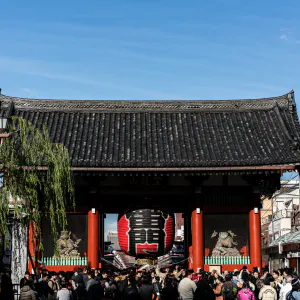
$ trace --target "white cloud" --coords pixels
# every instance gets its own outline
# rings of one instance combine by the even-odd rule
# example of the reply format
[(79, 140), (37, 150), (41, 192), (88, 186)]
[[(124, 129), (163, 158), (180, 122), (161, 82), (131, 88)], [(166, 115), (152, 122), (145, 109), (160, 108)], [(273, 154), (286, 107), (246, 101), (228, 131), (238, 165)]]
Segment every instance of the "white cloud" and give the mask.
[(284, 34), (283, 33), (280, 37), (281, 40), (287, 40), (288, 38), (288, 36)]

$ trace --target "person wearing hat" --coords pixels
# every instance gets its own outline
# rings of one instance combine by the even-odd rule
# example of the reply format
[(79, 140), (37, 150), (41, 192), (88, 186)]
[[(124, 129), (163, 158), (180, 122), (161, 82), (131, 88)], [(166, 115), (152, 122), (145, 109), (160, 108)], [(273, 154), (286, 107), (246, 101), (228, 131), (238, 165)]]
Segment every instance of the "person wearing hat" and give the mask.
[(261, 300), (277, 300), (277, 292), (271, 285), (272, 278), (270, 277), (268, 277), (263, 280), (264, 285), (260, 290), (258, 297)]

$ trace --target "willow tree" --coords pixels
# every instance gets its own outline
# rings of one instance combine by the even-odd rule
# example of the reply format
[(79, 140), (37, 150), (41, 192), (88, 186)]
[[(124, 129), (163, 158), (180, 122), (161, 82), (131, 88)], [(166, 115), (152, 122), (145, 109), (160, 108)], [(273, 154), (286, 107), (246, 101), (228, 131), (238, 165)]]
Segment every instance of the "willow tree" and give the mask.
[(0, 174), (1, 178), (0, 185), (0, 227), (3, 235), (6, 231), (8, 218), (12, 216), (15, 220), (20, 221), (23, 225), (36, 224), (35, 230), (38, 236), (40, 233), (40, 226), (42, 218), (45, 217), (50, 220), (53, 238), (56, 242), (58, 237), (57, 229), (60, 228), (64, 230), (67, 224), (66, 213), (66, 209), (71, 206), (74, 207), (74, 190), (70, 164), (69, 154), (66, 148), (61, 144), (52, 143), (46, 125), (39, 129), (29, 122), (21, 118), (12, 118), (8, 126), (7, 131), (9, 137), (4, 139), (2, 145), (0, 145)]

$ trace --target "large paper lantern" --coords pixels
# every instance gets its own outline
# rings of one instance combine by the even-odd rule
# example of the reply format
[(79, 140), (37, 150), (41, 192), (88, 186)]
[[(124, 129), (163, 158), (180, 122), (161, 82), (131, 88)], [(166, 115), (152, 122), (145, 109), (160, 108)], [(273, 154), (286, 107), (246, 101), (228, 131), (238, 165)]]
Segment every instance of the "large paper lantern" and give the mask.
[(139, 257), (150, 257), (148, 256), (157, 257), (163, 255), (169, 252), (173, 246), (174, 236), (174, 215), (162, 211), (157, 209), (138, 209), (133, 211), (130, 211), (118, 217), (118, 239), (121, 250), (132, 256)]

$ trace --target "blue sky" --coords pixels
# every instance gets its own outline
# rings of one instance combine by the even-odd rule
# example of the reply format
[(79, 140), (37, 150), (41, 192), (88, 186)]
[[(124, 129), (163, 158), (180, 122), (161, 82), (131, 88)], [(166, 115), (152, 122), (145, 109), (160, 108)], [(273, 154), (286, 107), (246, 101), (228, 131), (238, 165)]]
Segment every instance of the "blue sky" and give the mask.
[(234, 0), (194, 1), (142, 1), (138, 0), (92, 1), (27, 1), (4, 1), (1, 5), (0, 32), (1, 43), (0, 58), (0, 84), (3, 94), (25, 97), (77, 99), (227, 99), (263, 97), (283, 94), (294, 89), (298, 99), (300, 67), (300, 24), (299, 20), (300, 0), (281, 1), (277, 0), (253, 1)]
[[(29, 1), (2, 1), (1, 6), (0, 31), (1, 46), (0, 51), (0, 86), (3, 94), (22, 97), (68, 99), (130, 99), (134, 100), (149, 99), (227, 99), (254, 98), (281, 95), (294, 89), (298, 107), (300, 96), (300, 25), (299, 19), (300, 0), (272, 1), (219, 0), (209, 1), (143, 1), (139, 0), (91, 1)], [(116, 223), (116, 216), (109, 216), (110, 223)]]

